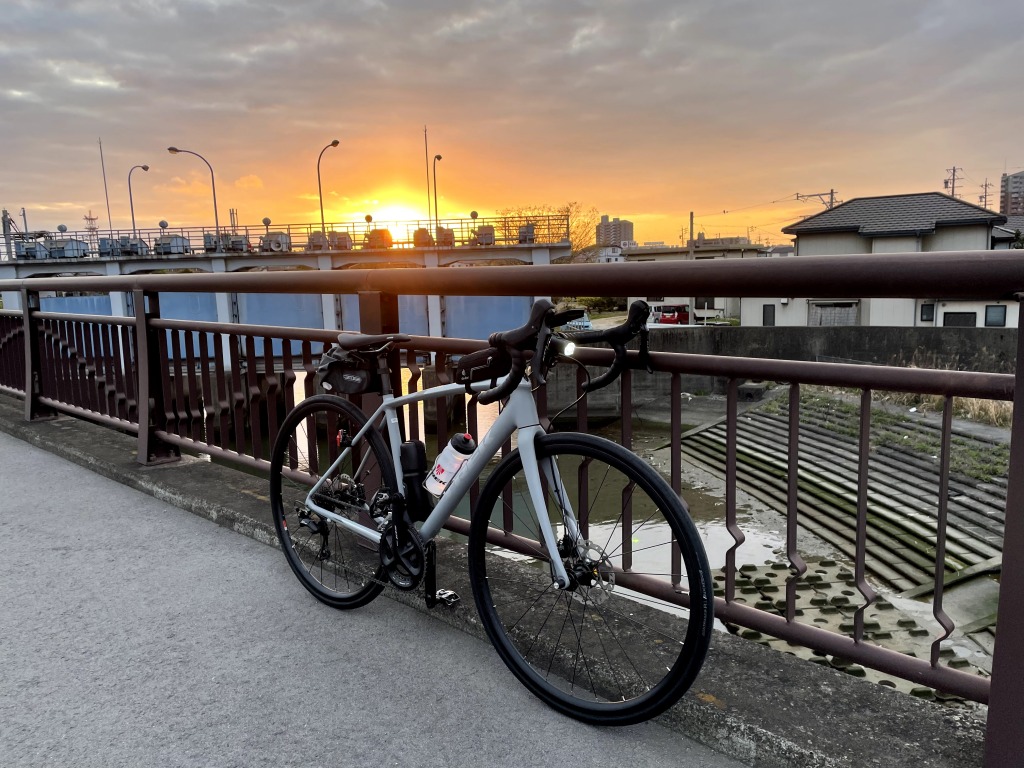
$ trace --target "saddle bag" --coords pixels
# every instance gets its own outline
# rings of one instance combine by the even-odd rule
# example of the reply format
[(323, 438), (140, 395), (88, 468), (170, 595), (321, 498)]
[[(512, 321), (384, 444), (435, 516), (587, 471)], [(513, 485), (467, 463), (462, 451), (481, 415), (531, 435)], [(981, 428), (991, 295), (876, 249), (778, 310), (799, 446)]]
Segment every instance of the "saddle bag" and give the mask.
[(350, 395), (371, 392), (379, 393), (382, 391), (379, 374), (374, 368), (374, 361), (365, 359), (358, 355), (333, 346), (324, 353), (317, 367), (316, 374), (318, 388), (329, 394)]

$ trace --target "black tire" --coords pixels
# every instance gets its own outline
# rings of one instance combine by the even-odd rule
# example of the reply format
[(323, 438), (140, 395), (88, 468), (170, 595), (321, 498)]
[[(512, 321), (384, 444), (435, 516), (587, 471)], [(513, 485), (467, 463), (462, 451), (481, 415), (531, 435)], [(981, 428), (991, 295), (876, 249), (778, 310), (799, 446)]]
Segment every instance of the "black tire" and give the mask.
[[(629, 725), (658, 715), (677, 701), (697, 677), (709, 645), (713, 619), (712, 583), (703, 545), (683, 503), (661, 476), (632, 453), (602, 438), (583, 434), (541, 435), (537, 442), (538, 461), (555, 460), (582, 529), (579, 539), (593, 544), (582, 558), (574, 545), (561, 549), (567, 572), (576, 572), (575, 584), (566, 590), (555, 590), (547, 551), (542, 545), (518, 450), (502, 460), (485, 485), (472, 518), (469, 548), (470, 575), (477, 607), (488, 636), (506, 665), (526, 687), (559, 712), (591, 724)], [(640, 574), (660, 580), (670, 597), (685, 589), (691, 598), (689, 608), (626, 588)], [(544, 481), (548, 512), (557, 540), (569, 542), (556, 490)], [(680, 557), (672, 567), (673, 542), (677, 542)], [(679, 574), (679, 582), (673, 590), (669, 574)]]
[[(282, 549), (293, 571), (307, 590), (323, 603), (341, 609), (361, 607), (379, 595), (387, 579), (380, 561), (378, 545), (307, 509), (305, 499), (314, 483), (340, 453), (339, 446), (345, 435), (352, 436), (366, 423), (366, 417), (357, 407), (339, 397), (320, 395), (306, 399), (286, 416), (274, 445), (271, 461), (270, 491), (273, 518)], [(352, 455), (360, 458), (361, 472), (353, 479), (353, 463), (347, 461), (318, 492), (317, 505), (371, 527), (375, 525), (368, 513), (370, 500), (381, 487), (396, 488), (395, 469), (388, 449), (377, 430), (370, 430), (360, 445), (355, 446)]]

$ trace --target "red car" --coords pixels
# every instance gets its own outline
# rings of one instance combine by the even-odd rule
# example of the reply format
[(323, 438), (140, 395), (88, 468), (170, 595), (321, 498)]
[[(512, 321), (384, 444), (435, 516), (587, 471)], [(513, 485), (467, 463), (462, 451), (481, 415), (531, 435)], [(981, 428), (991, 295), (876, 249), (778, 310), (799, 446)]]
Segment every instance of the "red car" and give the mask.
[(657, 321), (663, 324), (674, 324), (685, 325), (689, 324), (689, 314), (687, 309), (683, 307), (665, 307), (662, 311), (661, 318)]

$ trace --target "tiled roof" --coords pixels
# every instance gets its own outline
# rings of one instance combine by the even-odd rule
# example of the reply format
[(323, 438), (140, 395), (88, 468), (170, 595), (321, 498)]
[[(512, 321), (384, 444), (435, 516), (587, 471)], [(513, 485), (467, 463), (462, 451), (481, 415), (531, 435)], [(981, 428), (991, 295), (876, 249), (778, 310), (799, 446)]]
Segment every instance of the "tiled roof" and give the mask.
[(977, 224), (998, 225), (1007, 221), (1005, 216), (938, 192), (861, 198), (854, 199), (782, 229), (787, 234), (806, 234), (836, 232), (856, 232), (866, 237), (910, 235), (924, 235), (933, 233), (937, 226), (955, 226)]

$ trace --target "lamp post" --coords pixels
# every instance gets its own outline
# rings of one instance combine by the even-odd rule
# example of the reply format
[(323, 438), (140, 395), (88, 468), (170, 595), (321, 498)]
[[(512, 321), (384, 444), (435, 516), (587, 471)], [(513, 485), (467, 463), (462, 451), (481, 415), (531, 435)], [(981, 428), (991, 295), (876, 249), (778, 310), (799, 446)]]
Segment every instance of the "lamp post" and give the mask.
[(336, 139), (322, 149), (318, 157), (317, 166), (318, 189), (320, 209), (321, 219), (321, 232), (326, 236), (323, 207), (322, 192), (320, 169), (320, 161), (327, 148), (336, 147), (341, 143)]
[(217, 207), (214, 172), (209, 162), (201, 155), (192, 151), (173, 147), (168, 147), (169, 154), (177, 154), (182, 153), (194, 155), (200, 159), (206, 164), (210, 171), (211, 177), (211, 185), (213, 198), (215, 221), (215, 235), (216, 241), (215, 252), (221, 252), (221, 243), (219, 235), (219, 220)]
[(145, 165), (135, 165), (129, 170), (128, 177), (128, 186), (131, 214), (133, 235), (133, 239), (137, 239), (137, 232), (135, 219), (131, 185), (131, 177), (132, 173), (135, 169), (140, 168), (145, 172), (148, 172), (150, 166), (143, 164)]
[(437, 199), (436, 168), (436, 163), (442, 159), (441, 154), (436, 154), (433, 159), (433, 187), (434, 205), (435, 227), (435, 235), (438, 240), (440, 239), (440, 234), (438, 210)]

